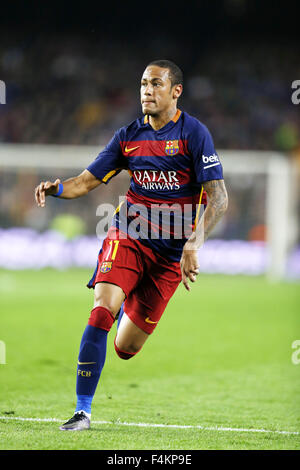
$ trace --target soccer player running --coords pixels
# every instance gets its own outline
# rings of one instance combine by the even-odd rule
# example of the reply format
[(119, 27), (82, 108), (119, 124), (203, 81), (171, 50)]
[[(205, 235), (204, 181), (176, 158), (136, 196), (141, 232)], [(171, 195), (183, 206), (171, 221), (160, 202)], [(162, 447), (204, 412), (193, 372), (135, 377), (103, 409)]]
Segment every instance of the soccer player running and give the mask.
[[(226, 210), (228, 201), (221, 164), (208, 129), (195, 118), (177, 108), (177, 102), (183, 90), (183, 76), (178, 66), (167, 60), (158, 60), (147, 65), (141, 80), (140, 94), (143, 116), (117, 131), (112, 139), (95, 160), (78, 176), (68, 179), (62, 183), (58, 179), (54, 182), (42, 182), (34, 189), (37, 205), (44, 208), (46, 195), (69, 199), (81, 197), (103, 183), (107, 183), (123, 169), (128, 170), (131, 176), (131, 183), (124, 202), (117, 210), (106, 238), (99, 253), (97, 267), (87, 287), (94, 288), (94, 305), (80, 343), (77, 370), (77, 405), (73, 417), (59, 428), (63, 430), (82, 430), (90, 427), (92, 401), (106, 358), (107, 336), (118, 314), (118, 326), (114, 344), (118, 357), (128, 360), (138, 353), (157, 325), (171, 297), (182, 280), (186, 290), (190, 290), (189, 280), (194, 283), (199, 272), (198, 250)], [(164, 228), (162, 222), (165, 213), (168, 208), (173, 211), (169, 229)], [(183, 222), (191, 229), (188, 235), (179, 233)], [(139, 232), (131, 227), (137, 219), (141, 222)], [(206, 207), (200, 219), (199, 212), (200, 203)], [(152, 207), (159, 208), (155, 213)], [(186, 217), (191, 223), (186, 224)]]

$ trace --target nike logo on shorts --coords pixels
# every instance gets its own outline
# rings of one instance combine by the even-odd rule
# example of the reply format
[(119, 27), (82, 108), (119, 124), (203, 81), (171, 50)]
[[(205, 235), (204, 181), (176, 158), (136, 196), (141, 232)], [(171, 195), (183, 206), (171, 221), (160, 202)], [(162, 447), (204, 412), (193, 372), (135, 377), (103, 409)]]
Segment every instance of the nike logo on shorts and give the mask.
[(157, 321), (152, 321), (148, 316), (145, 320), (146, 322), (150, 324), (155, 324), (159, 322)]

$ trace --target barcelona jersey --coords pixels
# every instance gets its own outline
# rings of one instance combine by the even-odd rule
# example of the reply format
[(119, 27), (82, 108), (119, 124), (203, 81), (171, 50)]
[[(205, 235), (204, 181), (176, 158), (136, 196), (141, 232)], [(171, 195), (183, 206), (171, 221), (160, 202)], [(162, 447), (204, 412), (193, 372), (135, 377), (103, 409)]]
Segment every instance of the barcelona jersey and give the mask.
[[(178, 110), (175, 116), (163, 127), (157, 131), (152, 128), (147, 115), (118, 130), (105, 148), (87, 168), (93, 175), (106, 184), (122, 170), (127, 170), (131, 177), (130, 187), (126, 195), (126, 201), (116, 213), (113, 220), (113, 225), (127, 233), (171, 261), (180, 261), (183, 247), (190, 233), (194, 229), (200, 203), (206, 204), (202, 186), (205, 181), (223, 179), (223, 170), (210, 133), (205, 125), (187, 113)], [(138, 236), (134, 223), (137, 217), (139, 222)]]

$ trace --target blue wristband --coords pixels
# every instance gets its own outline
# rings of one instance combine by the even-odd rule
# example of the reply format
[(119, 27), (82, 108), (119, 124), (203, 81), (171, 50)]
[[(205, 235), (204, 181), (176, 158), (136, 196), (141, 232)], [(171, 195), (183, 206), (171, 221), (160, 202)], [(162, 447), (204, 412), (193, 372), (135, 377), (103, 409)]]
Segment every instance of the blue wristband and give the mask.
[(57, 193), (52, 195), (54, 197), (58, 197), (62, 194), (63, 190), (63, 185), (64, 184), (60, 183), (59, 182), (58, 191)]

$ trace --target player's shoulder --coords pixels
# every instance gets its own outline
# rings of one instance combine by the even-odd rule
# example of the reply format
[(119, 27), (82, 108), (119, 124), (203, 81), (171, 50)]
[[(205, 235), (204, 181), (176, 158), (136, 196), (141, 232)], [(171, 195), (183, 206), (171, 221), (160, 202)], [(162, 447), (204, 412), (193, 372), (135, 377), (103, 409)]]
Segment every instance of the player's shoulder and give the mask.
[(209, 131), (206, 125), (202, 122), (200, 120), (184, 111), (183, 114), (183, 128), (184, 132), (187, 136), (191, 136), (195, 135), (199, 138), (200, 136), (205, 137), (208, 133), (209, 135)]
[(138, 131), (142, 126), (143, 124), (143, 118), (137, 118), (129, 123), (129, 124), (119, 128), (117, 132), (120, 139), (121, 140), (130, 140)]

